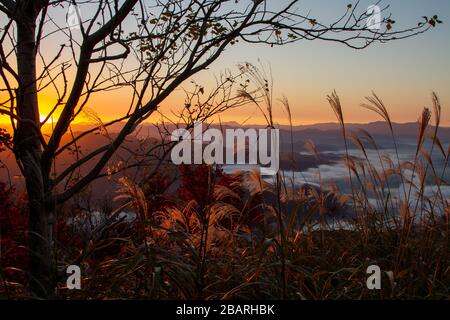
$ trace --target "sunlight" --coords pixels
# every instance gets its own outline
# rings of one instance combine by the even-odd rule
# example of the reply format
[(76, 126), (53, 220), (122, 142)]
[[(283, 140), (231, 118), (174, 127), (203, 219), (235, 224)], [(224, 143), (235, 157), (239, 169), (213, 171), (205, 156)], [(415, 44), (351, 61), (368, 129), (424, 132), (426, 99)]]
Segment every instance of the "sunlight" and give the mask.
[[(46, 124), (52, 124), (52, 122), (55, 123), (57, 122), (58, 118), (55, 118), (55, 116), (51, 116), (46, 122)], [(48, 115), (46, 114), (40, 114), (39, 119), (40, 122), (42, 123), (47, 119)]]

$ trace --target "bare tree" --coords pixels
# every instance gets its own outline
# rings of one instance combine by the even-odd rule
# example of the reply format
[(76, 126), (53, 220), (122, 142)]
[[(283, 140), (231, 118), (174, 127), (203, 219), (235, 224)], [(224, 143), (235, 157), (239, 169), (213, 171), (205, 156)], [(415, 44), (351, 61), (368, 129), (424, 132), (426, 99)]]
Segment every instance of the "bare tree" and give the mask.
[[(392, 18), (386, 14), (380, 29), (374, 30), (366, 25), (367, 11), (356, 4), (344, 6), (342, 12), (335, 21), (323, 22), (297, 8), (297, 1), (240, 0), (73, 0), (0, 0), (0, 114), (10, 116), (13, 132), (12, 148), (25, 180), (29, 203), (30, 260), (31, 289), (37, 296), (50, 297), (54, 290), (55, 259), (52, 254), (53, 238), (52, 233), (55, 207), (63, 203), (81, 191), (101, 174), (110, 159), (135, 128), (157, 110), (163, 101), (186, 80), (206, 69), (221, 56), (225, 49), (240, 42), (280, 45), (297, 41), (318, 40), (340, 43), (355, 49), (362, 49), (373, 43), (383, 43), (423, 33), (440, 22), (437, 17), (426, 18), (419, 24), (404, 30), (395, 30)], [(109, 143), (81, 157), (56, 176), (52, 175), (52, 164), (63, 151), (75, 145), (80, 138), (96, 132), (100, 127), (72, 137), (71, 141), (63, 144), (62, 139), (93, 96), (109, 90), (126, 90), (130, 97), (128, 109), (123, 116), (101, 125), (107, 127), (119, 122), (124, 122), (123, 128)], [(40, 121), (39, 94), (52, 89), (56, 103), (45, 120)], [(64, 188), (60, 187), (69, 174), (95, 157), (97, 164), (77, 181)], [(77, 28), (67, 25), (64, 17), (69, 4), (79, 9), (81, 20)], [(58, 118), (48, 138), (44, 137), (42, 127), (53, 115)]]

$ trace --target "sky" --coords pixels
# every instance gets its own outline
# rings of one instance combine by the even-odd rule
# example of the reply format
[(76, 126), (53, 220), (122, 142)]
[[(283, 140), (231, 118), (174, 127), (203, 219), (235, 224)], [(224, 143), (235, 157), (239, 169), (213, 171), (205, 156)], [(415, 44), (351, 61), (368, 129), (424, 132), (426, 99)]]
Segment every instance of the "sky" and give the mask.
[[(430, 107), (432, 90), (437, 92), (443, 106), (443, 124), (450, 127), (450, 0), (396, 0), (382, 2), (388, 4), (398, 27), (416, 25), (422, 15), (432, 16), (436, 14), (445, 22), (437, 28), (423, 35), (404, 40), (396, 41), (385, 44), (376, 44), (362, 51), (354, 50), (342, 45), (315, 41), (294, 43), (283, 47), (251, 46), (234, 47), (225, 54), (220, 63), (222, 65), (231, 65), (244, 61), (256, 63), (259, 58), (263, 64), (270, 65), (273, 76), (276, 96), (284, 95), (289, 99), (295, 124), (307, 124), (321, 122), (336, 121), (326, 98), (334, 89), (340, 96), (344, 111), (344, 117), (350, 122), (367, 122), (378, 120), (376, 115), (359, 106), (372, 91), (382, 98), (389, 110), (393, 120), (399, 122), (412, 122), (418, 119), (423, 107)], [(301, 1), (301, 7), (309, 8), (312, 16), (320, 16), (326, 18), (335, 17), (337, 12), (341, 12), (349, 1), (317, 0), (315, 1)], [(280, 122), (287, 122), (287, 116), (279, 105), (276, 115)], [(369, 1), (361, 1), (362, 6), (374, 3)], [(247, 112), (243, 112), (244, 119)], [(233, 114), (228, 119), (233, 119)]]
[[(362, 123), (380, 120), (377, 116), (360, 106), (366, 96), (370, 95), (372, 90), (384, 100), (394, 122), (409, 122), (416, 121), (424, 107), (431, 107), (431, 92), (436, 91), (441, 99), (443, 107), (442, 125), (450, 126), (449, 106), (450, 102), (450, 0), (385, 0), (381, 3), (391, 5), (389, 10), (397, 22), (395, 28), (417, 25), (423, 15), (432, 16), (436, 14), (445, 23), (425, 34), (404, 40), (396, 41), (385, 44), (375, 44), (365, 50), (353, 50), (341, 44), (318, 41), (301, 41), (283, 46), (271, 46), (240, 43), (231, 47), (207, 70), (193, 79), (207, 88), (213, 83), (213, 77), (228, 69), (236, 72), (238, 63), (249, 62), (253, 64), (262, 64), (266, 70), (272, 70), (275, 98), (287, 97), (290, 102), (294, 124), (307, 124), (337, 121), (326, 99), (327, 95), (336, 90), (342, 101), (345, 121)], [(89, 105), (105, 121), (120, 115), (128, 106), (129, 97), (120, 91), (95, 94)], [(329, 21), (345, 12), (347, 4), (355, 1), (347, 0), (302, 0), (295, 6), (303, 13), (309, 12), (311, 17), (318, 17), (322, 21)], [(264, 119), (251, 105), (222, 113), (220, 120), (241, 122), (251, 116), (247, 123), (262, 123)], [(181, 90), (178, 90), (163, 103), (160, 110), (165, 113), (176, 109), (183, 104), (184, 96)], [(54, 95), (40, 95), (41, 114), (45, 116), (55, 100)], [(275, 103), (274, 120), (279, 123), (287, 123), (287, 116), (280, 103)], [(56, 40), (45, 48), (49, 53), (57, 50), (58, 44)], [(373, 4), (374, 0), (361, 0), (361, 9)]]

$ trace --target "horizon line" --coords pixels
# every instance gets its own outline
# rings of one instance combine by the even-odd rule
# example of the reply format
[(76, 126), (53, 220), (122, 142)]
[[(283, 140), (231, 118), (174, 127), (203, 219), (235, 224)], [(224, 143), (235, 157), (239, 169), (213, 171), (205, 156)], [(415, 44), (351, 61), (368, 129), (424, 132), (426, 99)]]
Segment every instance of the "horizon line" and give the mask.
[[(264, 126), (268, 124), (264, 123), (248, 123), (242, 124), (237, 121), (231, 121), (212, 121), (208, 124), (224, 125), (231, 124), (236, 124), (242, 126)], [(299, 124), (292, 124), (292, 127), (298, 127), (326, 125), (335, 125), (340, 126), (340, 122), (328, 121), (323, 122), (315, 122)], [(365, 125), (377, 123), (386, 123), (386, 121), (380, 120), (373, 120), (375, 121), (361, 122), (354, 122), (350, 121), (345, 123), (347, 125)], [(88, 121), (81, 121), (79, 122), (74, 122), (71, 124), (75, 126), (86, 125), (99, 125), (99, 123), (92, 122)], [(412, 124), (419, 124), (419, 121), (410, 121), (402, 122), (392, 121), (393, 124), (401, 125)], [(158, 125), (162, 122), (149, 121), (145, 121), (140, 124), (143, 125)], [(11, 123), (7, 121), (6, 122), (0, 121), (0, 127), (6, 126), (7, 127), (11, 127)], [(285, 126), (290, 126), (290, 123), (279, 122), (274, 125)], [(450, 128), (450, 124), (446, 125), (441, 123), (439, 127), (444, 128)], [(52, 122), (47, 122), (41, 127), (52, 125)], [(127, 121), (120, 121), (114, 124), (125, 124)], [(434, 124), (431, 123), (428, 125), (434, 127)], [(111, 121), (112, 120), (105, 120), (104, 123)], [(166, 123), (169, 124), (174, 124), (172, 123)]]

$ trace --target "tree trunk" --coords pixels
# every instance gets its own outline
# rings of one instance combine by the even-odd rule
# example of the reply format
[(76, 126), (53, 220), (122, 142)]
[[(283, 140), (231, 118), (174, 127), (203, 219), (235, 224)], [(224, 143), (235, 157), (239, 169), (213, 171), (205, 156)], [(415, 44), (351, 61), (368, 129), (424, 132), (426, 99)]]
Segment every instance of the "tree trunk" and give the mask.
[(51, 211), (46, 208), (46, 202), (48, 187), (48, 179), (43, 174), (41, 167), (42, 150), (40, 136), (40, 123), (37, 93), (36, 68), (35, 13), (33, 4), (23, 10), (22, 19), (17, 25), (17, 66), (20, 80), (17, 99), (18, 114), (21, 120), (17, 125), (17, 131), (15, 137), (16, 157), (23, 167), (29, 206), (29, 222), (28, 233), (30, 255), (29, 268), (30, 289), (34, 295), (41, 298), (52, 297), (54, 289), (54, 268), (52, 232), (53, 228)]
[(21, 161), (24, 167), (29, 206), (29, 224), (28, 233), (30, 258), (29, 263), (29, 273), (30, 289), (33, 294), (40, 298), (48, 298), (53, 296), (54, 292), (54, 281), (55, 267), (53, 251), (53, 217), (51, 211), (46, 208), (45, 204), (46, 194), (40, 168), (36, 166), (40, 155), (39, 151), (31, 150), (21, 157)]

